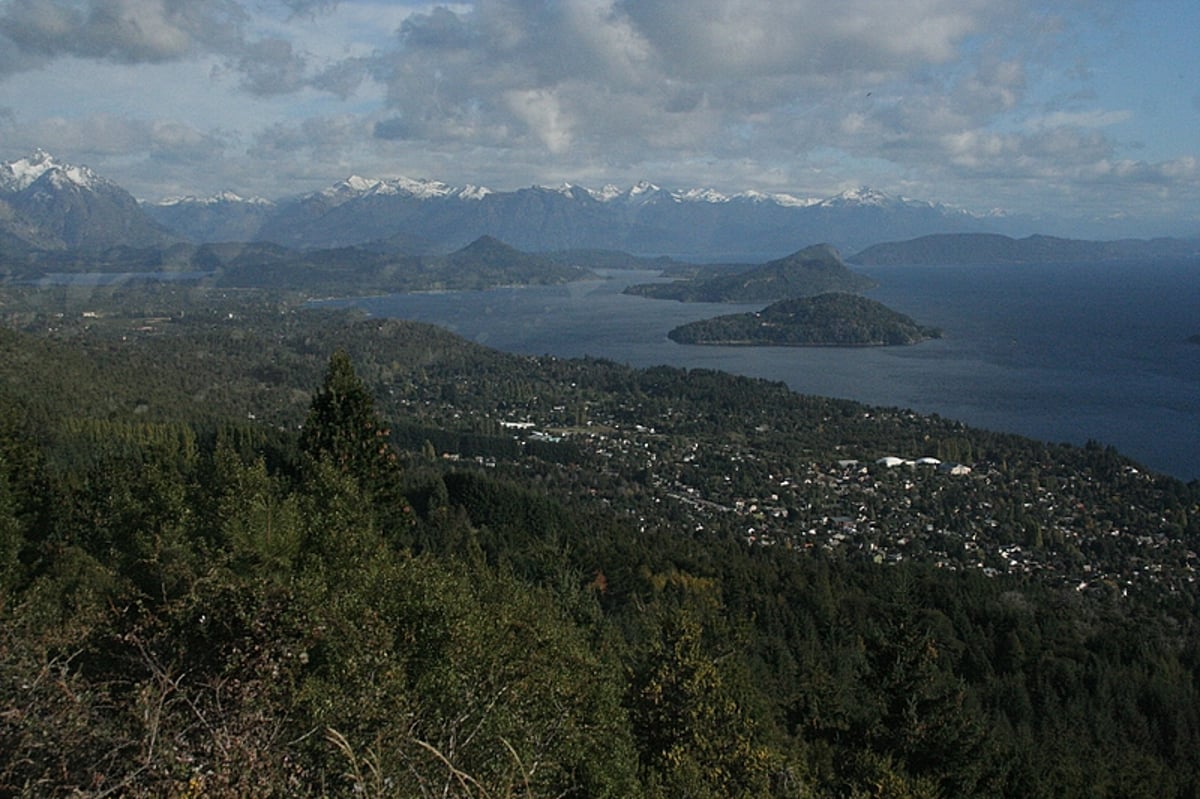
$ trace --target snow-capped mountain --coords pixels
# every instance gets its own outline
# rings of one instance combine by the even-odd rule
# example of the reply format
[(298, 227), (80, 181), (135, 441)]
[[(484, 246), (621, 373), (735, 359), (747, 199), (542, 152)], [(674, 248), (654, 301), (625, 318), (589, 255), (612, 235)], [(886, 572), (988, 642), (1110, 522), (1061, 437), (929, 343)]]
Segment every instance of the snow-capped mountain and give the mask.
[(226, 190), (206, 197), (180, 196), (166, 198), (156, 203), (146, 203), (141, 206), (147, 216), (163, 227), (190, 241), (201, 242), (240, 242), (258, 240), (259, 231), (276, 210), (276, 203), (260, 197), (243, 197), (232, 191)]
[(140, 206), (125, 190), (86, 167), (61, 163), (39, 150), (31, 156), (0, 165), (0, 244), (36, 248), (147, 246), (164, 243), (172, 236), (197, 242), (267, 241), (295, 248), (317, 249), (370, 244), (414, 252), (449, 252), (487, 234), (525, 251), (598, 248), (715, 259), (731, 256), (776, 256), (816, 242), (829, 242), (850, 253), (874, 243), (946, 232), (1002, 232), (1003, 218), (977, 217), (932, 203), (895, 197), (870, 188), (858, 188), (826, 199), (748, 191), (728, 195), (707, 187), (671, 189), (644, 180), (627, 187), (608, 185), (595, 189), (568, 183), (500, 192), (476, 185), (454, 186), (437, 180), (351, 176), (319, 191), (276, 201), (226, 191), (207, 197), (179, 196)]
[(206, 197), (199, 197), (188, 195), (169, 197), (160, 200), (157, 205), (164, 206), (187, 205), (195, 207), (222, 204), (242, 204), (271, 206), (275, 204), (270, 200), (256, 196), (248, 198), (243, 197), (232, 191), (225, 190)]
[(403, 177), (379, 179), (352, 176), (329, 187), (271, 205), (222, 195), (223, 202), (163, 203), (145, 206), (152, 217), (170, 229), (197, 241), (264, 240), (302, 249), (384, 243), (410, 251), (450, 251), (486, 234), (528, 251), (579, 248), (602, 248), (714, 258), (729, 255), (778, 255), (818, 241), (829, 241), (850, 252), (879, 241), (909, 238), (930, 233), (993, 229), (988, 221), (932, 203), (895, 197), (871, 188), (858, 188), (826, 199), (750, 191), (728, 195), (710, 188), (668, 189), (646, 180), (624, 188), (609, 184), (597, 189), (569, 183), (504, 191)]
[(100, 176), (88, 167), (61, 163), (42, 150), (37, 150), (33, 155), (0, 165), (0, 238), (8, 250), (81, 248), (98, 249), (119, 245), (139, 247), (167, 244), (175, 238), (148, 218), (131, 195), (117, 184)]
[(469, 185), (464, 187), (454, 187), (440, 181), (416, 179), (401, 177), (390, 179), (374, 179), (353, 175), (345, 180), (307, 196), (309, 200), (319, 196), (333, 207), (345, 202), (370, 196), (380, 196), (403, 197), (423, 200), (457, 197), (467, 200), (480, 199), (490, 193), (489, 189)]
[(59, 163), (49, 154), (39, 148), (31, 156), (0, 165), (0, 193), (18, 193), (30, 187), (44, 176), (49, 175), (48, 181), (56, 188), (60, 189), (71, 186), (86, 189), (93, 190), (105, 183), (109, 183), (87, 167)]

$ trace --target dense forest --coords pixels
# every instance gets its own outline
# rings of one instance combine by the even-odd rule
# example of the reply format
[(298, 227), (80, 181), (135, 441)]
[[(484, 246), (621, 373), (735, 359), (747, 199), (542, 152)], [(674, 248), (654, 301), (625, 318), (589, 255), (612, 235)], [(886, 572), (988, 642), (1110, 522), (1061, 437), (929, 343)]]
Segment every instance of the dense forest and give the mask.
[(1195, 578), (1200, 537), (1200, 487), (1149, 473), (1107, 447), (1050, 445), (917, 414), (795, 394), (781, 385), (699, 370), (636, 370), (603, 361), (520, 357), (490, 351), (426, 325), (315, 310), (270, 293), (195, 285), (5, 288), (0, 336), (0, 794), (13, 796), (902, 797), (1195, 797), (1200, 795), (1200, 629)]

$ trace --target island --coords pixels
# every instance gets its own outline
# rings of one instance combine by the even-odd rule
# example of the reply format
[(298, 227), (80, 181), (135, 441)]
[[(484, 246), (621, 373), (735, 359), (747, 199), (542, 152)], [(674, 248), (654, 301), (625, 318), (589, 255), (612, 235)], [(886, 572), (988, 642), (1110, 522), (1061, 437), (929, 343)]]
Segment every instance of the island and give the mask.
[(918, 325), (912, 318), (895, 311), (876, 301), (846, 293), (829, 293), (811, 297), (793, 298), (777, 302), (758, 312), (725, 315), (676, 327), (667, 334), (674, 341), (684, 344), (751, 346), (836, 346), (845, 347), (911, 345), (942, 336), (940, 329)]
[(819, 244), (801, 250), (788, 256), (755, 266), (731, 266), (717, 274), (703, 273), (697, 277), (665, 283), (633, 285), (624, 290), (626, 294), (685, 302), (728, 302), (732, 303), (769, 302), (800, 296), (813, 296), (830, 292), (855, 292), (875, 287), (874, 281), (849, 269), (834, 247), (826, 244)]

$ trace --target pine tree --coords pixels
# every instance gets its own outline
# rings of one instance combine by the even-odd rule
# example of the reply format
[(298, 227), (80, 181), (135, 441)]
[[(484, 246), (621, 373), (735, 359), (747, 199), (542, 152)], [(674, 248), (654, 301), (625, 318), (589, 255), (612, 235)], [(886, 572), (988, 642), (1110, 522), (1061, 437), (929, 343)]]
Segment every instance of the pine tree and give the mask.
[(301, 449), (316, 459), (325, 459), (367, 484), (396, 459), (387, 439), (390, 433), (381, 423), (375, 411), (374, 399), (357, 374), (349, 356), (345, 351), (339, 350), (331, 356), (321, 390), (313, 397), (301, 437)]
[(349, 356), (344, 350), (338, 350), (331, 356), (322, 387), (312, 400), (300, 441), (301, 450), (315, 461), (327, 463), (355, 480), (359, 488), (373, 503), (382, 529), (392, 536), (410, 526), (413, 518), (412, 511), (402, 493), (397, 457), (390, 440), (390, 433), (376, 413), (374, 399), (356, 372)]

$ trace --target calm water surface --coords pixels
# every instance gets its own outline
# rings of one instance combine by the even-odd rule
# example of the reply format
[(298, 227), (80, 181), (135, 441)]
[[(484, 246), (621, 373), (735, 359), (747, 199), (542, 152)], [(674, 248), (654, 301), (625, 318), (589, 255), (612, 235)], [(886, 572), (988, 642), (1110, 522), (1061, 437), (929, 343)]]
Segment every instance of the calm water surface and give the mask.
[(572, 357), (590, 355), (641, 367), (660, 364), (708, 368), (783, 381), (796, 391), (941, 414), (980, 427), (1079, 444), (1091, 439), (1112, 445), (1150, 467), (1188, 480), (1200, 478), (1200, 346), (1185, 340), (1200, 331), (1200, 262), (1103, 265), (912, 266), (861, 268), (881, 284), (868, 295), (922, 323), (942, 327), (946, 338), (912, 347), (847, 349), (692, 347), (671, 343), (666, 332), (682, 323), (721, 314), (760, 309), (762, 305), (683, 304), (621, 295), (624, 286), (653, 279), (655, 273), (611, 271), (603, 279), (564, 286), (391, 296), (334, 301), (361, 307), (373, 314), (436, 323), (474, 341), (505, 351)]

